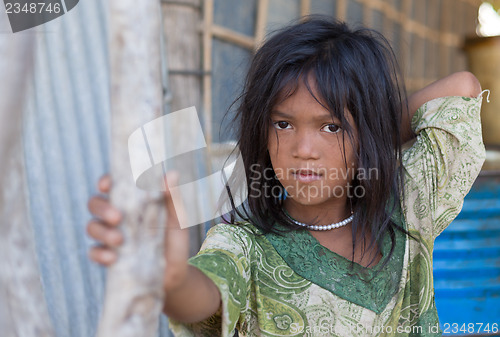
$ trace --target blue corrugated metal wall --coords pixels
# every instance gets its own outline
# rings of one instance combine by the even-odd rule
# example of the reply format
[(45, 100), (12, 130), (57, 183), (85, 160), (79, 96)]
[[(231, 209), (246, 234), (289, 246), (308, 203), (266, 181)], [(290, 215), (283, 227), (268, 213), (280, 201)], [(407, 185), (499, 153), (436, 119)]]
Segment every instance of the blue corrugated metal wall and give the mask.
[(30, 96), (24, 134), (31, 215), (35, 233), (37, 251), (42, 274), (42, 280), (53, 326), (58, 336), (90, 336), (94, 335), (103, 296), (104, 274), (102, 269), (87, 260), (87, 250), (91, 243), (86, 236), (84, 226), (89, 217), (86, 207), (87, 196), (95, 192), (95, 183), (108, 166), (107, 129), (109, 125), (107, 57), (106, 50), (105, 8), (102, 3), (95, 1), (85, 1), (63, 17), (38, 28), (33, 86)]
[(461, 212), (451, 225), (436, 239), (434, 249), (434, 278), (436, 303), (442, 329), (445, 333), (454, 334), (483, 334), (495, 332), (500, 332), (500, 194), (500, 174), (489, 175), (485, 174), (479, 178), (466, 198)]

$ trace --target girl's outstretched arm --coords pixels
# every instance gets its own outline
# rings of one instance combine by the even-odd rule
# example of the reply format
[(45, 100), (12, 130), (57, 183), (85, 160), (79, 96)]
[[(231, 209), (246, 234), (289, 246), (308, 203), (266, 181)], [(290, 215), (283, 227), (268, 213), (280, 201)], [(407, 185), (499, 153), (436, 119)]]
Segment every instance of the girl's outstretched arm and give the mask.
[[(189, 233), (188, 229), (181, 229), (179, 223), (179, 219), (185, 216), (185, 211), (183, 207), (180, 209), (175, 208), (173, 200), (168, 187), (165, 196), (165, 203), (167, 211), (167, 220), (165, 244), (165, 257), (167, 264), (167, 269), (164, 282), (165, 300), (163, 311), (166, 315), (176, 320), (186, 323), (192, 323), (201, 321), (213, 315), (222, 304), (220, 292), (214, 282), (202, 272), (194, 266), (187, 264), (187, 256), (189, 244)], [(176, 186), (178, 179), (173, 179)]]
[(416, 137), (410, 126), (412, 117), (419, 107), (425, 103), (436, 98), (448, 96), (453, 96), (476, 97), (480, 94), (481, 90), (480, 84), (476, 77), (471, 73), (466, 71), (462, 71), (450, 75), (434, 82), (411, 95), (408, 100), (408, 111), (404, 111), (403, 114), (401, 132), (402, 144)]
[[(189, 323), (201, 321), (213, 315), (221, 305), (221, 296), (216, 284), (198, 269), (188, 264), (189, 238), (189, 231), (185, 229), (180, 229), (178, 216), (182, 216), (183, 209), (175, 210), (171, 195), (168, 191), (164, 194), (167, 211), (167, 221), (165, 241), (165, 257), (167, 264), (167, 268), (164, 278), (164, 288), (166, 296), (163, 310), (166, 315), (182, 322)], [(91, 249), (89, 253), (91, 259), (99, 264), (108, 266), (116, 262), (118, 258), (116, 249), (123, 244), (124, 238), (120, 228), (122, 213), (112, 205), (107, 196), (111, 189), (111, 176), (105, 176), (99, 180), (98, 188), (105, 196), (94, 196), (89, 200), (88, 207), (94, 217), (87, 226), (88, 235), (98, 241), (99, 245)]]
[(219, 308), (222, 305), (221, 296), (217, 287), (214, 282), (194, 266), (188, 265), (187, 276), (182, 284), (177, 288), (171, 289), (166, 291), (166, 299), (163, 311), (167, 316), (184, 323), (192, 323), (201, 321), (213, 315)]

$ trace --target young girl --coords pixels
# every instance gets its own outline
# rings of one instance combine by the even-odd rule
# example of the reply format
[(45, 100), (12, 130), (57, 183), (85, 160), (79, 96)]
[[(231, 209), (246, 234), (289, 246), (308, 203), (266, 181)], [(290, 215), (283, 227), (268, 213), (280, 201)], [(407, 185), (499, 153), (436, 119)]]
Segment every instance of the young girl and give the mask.
[[(485, 156), (480, 123), (481, 89), (476, 77), (466, 72), (453, 74), (426, 87), (405, 100), (391, 48), (380, 34), (367, 29), (351, 30), (347, 26), (324, 17), (310, 17), (300, 23), (285, 28), (274, 35), (254, 54), (238, 109), (238, 145), (242, 155), (247, 179), (248, 197), (243, 207), (232, 212), (230, 221), (210, 228), (199, 254), (187, 260), (188, 231), (171, 229), (167, 231), (165, 256), (168, 264), (165, 280), (166, 301), (164, 311), (176, 336), (233, 336), (235, 328), (243, 336), (441, 336), (434, 298), (432, 266), (433, 240), (445, 229), (460, 211), (464, 198), (481, 169)], [(95, 261), (108, 266), (118, 258), (114, 250), (124, 241), (119, 229), (120, 214), (103, 196), (90, 199), (89, 208), (96, 218), (88, 224), (88, 233), (103, 244), (92, 249), (89, 256)], [(178, 225), (171, 198), (167, 191), (168, 228)], [(106, 194), (110, 189), (110, 178), (100, 180), (99, 189)], [(414, 138), (414, 144), (402, 152), (402, 144)]]

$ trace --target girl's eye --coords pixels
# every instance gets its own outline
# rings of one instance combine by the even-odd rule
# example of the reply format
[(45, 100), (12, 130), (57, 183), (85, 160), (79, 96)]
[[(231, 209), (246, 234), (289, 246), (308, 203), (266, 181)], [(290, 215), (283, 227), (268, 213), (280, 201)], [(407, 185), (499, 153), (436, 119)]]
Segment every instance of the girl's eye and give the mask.
[(325, 126), (324, 127), (324, 128), (327, 132), (332, 133), (336, 133), (340, 131), (341, 127), (335, 124), (329, 124)]
[(279, 129), (285, 129), (289, 127), (291, 125), (288, 122), (284, 121), (278, 121), (273, 123), (276, 128)]

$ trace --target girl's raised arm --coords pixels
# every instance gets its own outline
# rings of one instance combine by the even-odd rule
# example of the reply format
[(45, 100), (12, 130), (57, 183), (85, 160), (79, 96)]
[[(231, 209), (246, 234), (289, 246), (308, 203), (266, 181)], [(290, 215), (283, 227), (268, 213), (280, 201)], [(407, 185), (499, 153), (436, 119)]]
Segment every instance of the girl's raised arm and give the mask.
[(401, 133), (402, 143), (404, 143), (414, 138), (415, 135), (410, 126), (412, 117), (419, 107), (420, 107), (425, 103), (439, 97), (452, 96), (477, 97), (481, 92), (481, 87), (479, 82), (475, 76), (471, 73), (466, 71), (462, 71), (450, 75), (434, 82), (411, 95), (408, 100), (408, 107), (409, 111), (403, 113)]

